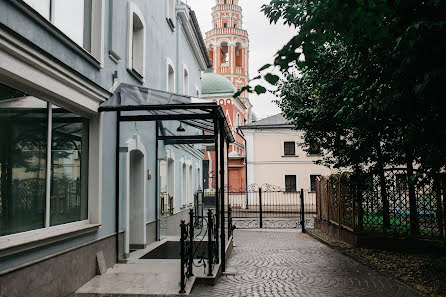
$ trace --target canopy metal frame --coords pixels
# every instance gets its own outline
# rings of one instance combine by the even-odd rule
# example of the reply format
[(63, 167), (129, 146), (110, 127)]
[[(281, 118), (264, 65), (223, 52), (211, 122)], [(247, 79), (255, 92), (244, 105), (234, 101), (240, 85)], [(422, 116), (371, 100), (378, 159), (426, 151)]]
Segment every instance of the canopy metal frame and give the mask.
[[(214, 144), (215, 148), (215, 166), (214, 170), (215, 182), (215, 203), (217, 222), (217, 230), (220, 230), (220, 255), (222, 271), (225, 271), (225, 211), (224, 187), (225, 175), (225, 158), (228, 160), (228, 149), (225, 156), (225, 143), (228, 148), (229, 143), (234, 142), (234, 138), (227, 122), (222, 107), (213, 102), (207, 102), (205, 103), (169, 104), (147, 105), (123, 105), (113, 106), (107, 105), (99, 107), (99, 112), (116, 112), (117, 117), (116, 134), (116, 171), (115, 175), (116, 211), (116, 238), (117, 260), (119, 262), (119, 194), (120, 190), (119, 169), (120, 138), (121, 122), (156, 122), (156, 156), (155, 181), (157, 197), (159, 193), (159, 154), (158, 149), (159, 145), (159, 141), (164, 141), (165, 145), (171, 144)], [(159, 133), (161, 129), (162, 121), (179, 121), (187, 125), (200, 129), (209, 134), (197, 135), (171, 135), (167, 136)], [(155, 198), (156, 217), (156, 240), (160, 239), (160, 231), (159, 201)], [(145, 114), (130, 114), (128, 113), (143, 111)], [(209, 131), (208, 127), (211, 122), (214, 131)]]

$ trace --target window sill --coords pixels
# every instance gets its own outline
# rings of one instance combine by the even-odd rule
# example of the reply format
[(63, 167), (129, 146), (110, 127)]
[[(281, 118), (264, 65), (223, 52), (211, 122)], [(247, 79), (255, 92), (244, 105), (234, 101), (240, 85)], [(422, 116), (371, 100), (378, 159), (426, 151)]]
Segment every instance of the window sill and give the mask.
[(171, 18), (166, 18), (167, 24), (168, 22), (169, 27), (173, 33), (175, 31), (175, 27), (173, 22)]
[(283, 158), (294, 157), (300, 157), (297, 155), (282, 155)]
[(144, 78), (140, 73), (133, 69), (127, 68), (127, 71), (137, 80), (138, 80), (139, 83), (143, 84), (144, 82)]
[(101, 225), (99, 224), (91, 224), (86, 221), (81, 221), (57, 226), (14, 234), (0, 237), (0, 257), (2, 257), (38, 247), (79, 235), (91, 232), (97, 231)]

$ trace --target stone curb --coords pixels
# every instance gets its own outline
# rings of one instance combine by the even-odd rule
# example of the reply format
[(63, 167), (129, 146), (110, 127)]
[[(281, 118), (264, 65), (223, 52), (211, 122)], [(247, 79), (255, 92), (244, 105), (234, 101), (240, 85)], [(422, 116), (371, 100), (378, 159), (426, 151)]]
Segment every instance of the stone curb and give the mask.
[(305, 233), (323, 244), (331, 248), (339, 253), (352, 259), (358, 262), (363, 265), (364, 265), (385, 276), (403, 285), (408, 287), (415, 292), (424, 296), (429, 297), (425, 293), (419, 290), (410, 283), (401, 279), (396, 277), (388, 272), (384, 271), (380, 269), (375, 265), (361, 258), (356, 256), (341, 248), (329, 242), (310, 231), (312, 229), (306, 229)]

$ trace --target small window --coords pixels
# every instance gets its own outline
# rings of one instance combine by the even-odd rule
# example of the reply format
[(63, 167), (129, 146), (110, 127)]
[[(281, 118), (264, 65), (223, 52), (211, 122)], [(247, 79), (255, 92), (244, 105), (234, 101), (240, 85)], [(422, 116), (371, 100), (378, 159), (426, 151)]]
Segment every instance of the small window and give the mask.
[(296, 175), (285, 175), (285, 191), (288, 192), (296, 192), (297, 190), (297, 179)]
[(310, 192), (315, 192), (316, 190), (316, 180), (321, 177), (319, 176), (321, 175), (310, 175)]
[(287, 156), (294, 156), (296, 155), (296, 151), (295, 142), (284, 142), (284, 155)]
[(172, 65), (170, 64), (168, 64), (167, 67), (167, 91), (171, 93), (175, 93), (175, 71)]
[(185, 67), (183, 75), (183, 94), (185, 95), (189, 95), (189, 75), (187, 70)]
[(222, 24), (224, 25), (224, 28), (227, 28), (227, 23)]

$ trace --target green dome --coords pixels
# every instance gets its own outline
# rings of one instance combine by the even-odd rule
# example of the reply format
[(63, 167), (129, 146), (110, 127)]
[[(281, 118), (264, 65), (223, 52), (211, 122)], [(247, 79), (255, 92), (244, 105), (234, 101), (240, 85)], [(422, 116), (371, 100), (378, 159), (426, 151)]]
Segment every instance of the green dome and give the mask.
[(233, 95), (236, 91), (236, 89), (232, 83), (227, 79), (223, 76), (212, 72), (214, 71), (210, 67), (202, 76), (202, 96), (221, 95)]

